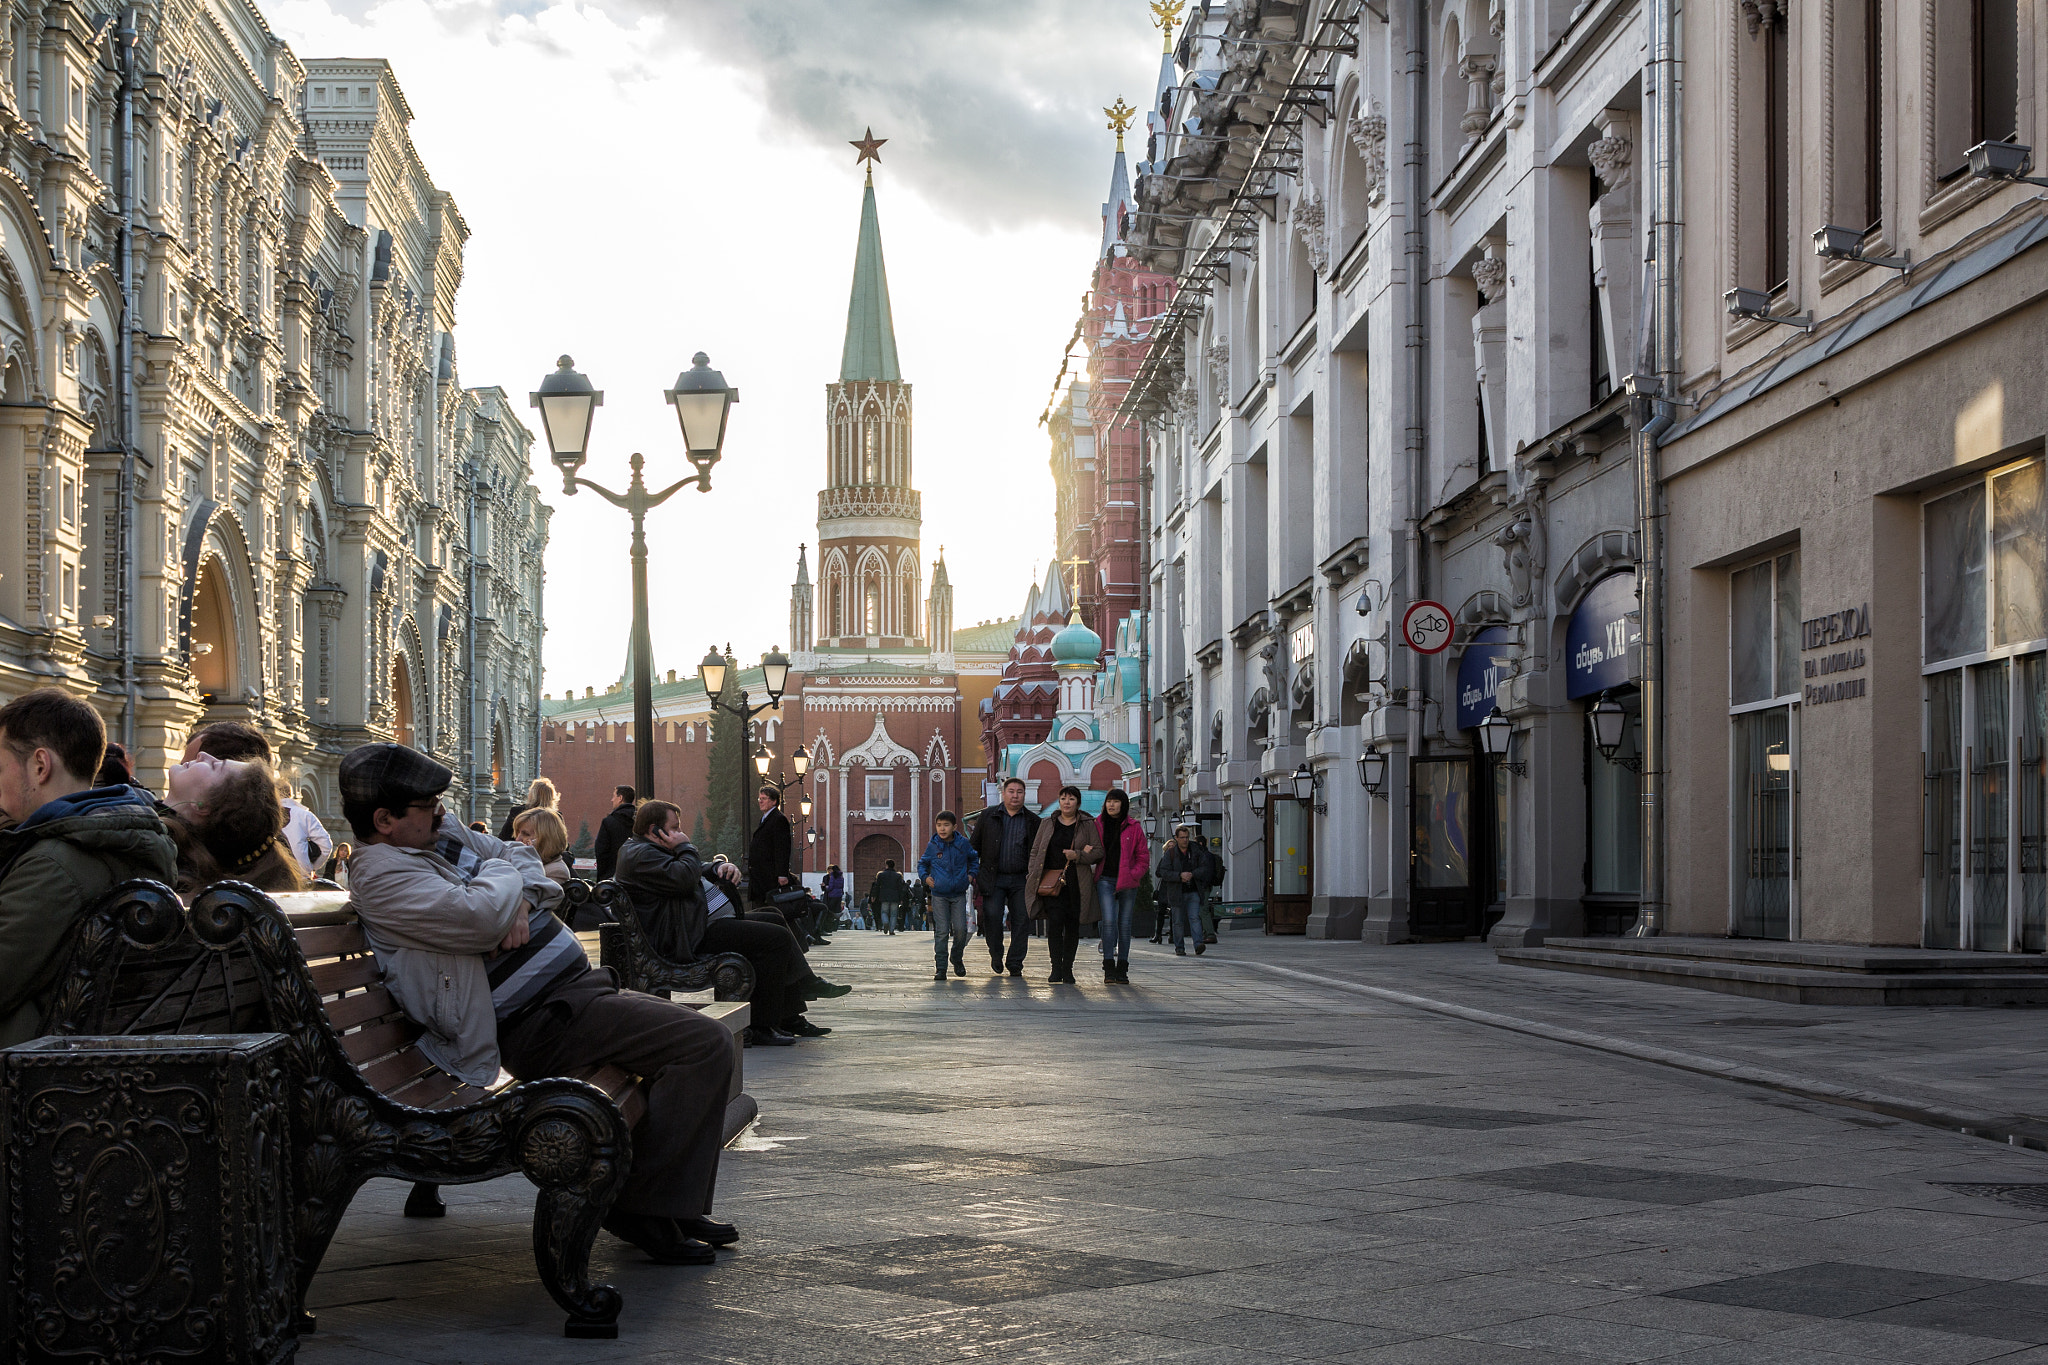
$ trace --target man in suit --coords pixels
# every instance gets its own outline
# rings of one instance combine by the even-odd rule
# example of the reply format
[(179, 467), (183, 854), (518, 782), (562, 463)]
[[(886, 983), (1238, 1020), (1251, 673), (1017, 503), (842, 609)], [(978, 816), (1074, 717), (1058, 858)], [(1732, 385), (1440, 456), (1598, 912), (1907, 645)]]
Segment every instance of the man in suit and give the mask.
[(768, 905), (777, 892), (788, 888), (793, 884), (790, 874), (793, 840), (791, 824), (779, 807), (780, 791), (772, 786), (763, 786), (758, 792), (757, 801), (760, 817), (750, 837), (746, 860), (746, 868), (751, 904)]

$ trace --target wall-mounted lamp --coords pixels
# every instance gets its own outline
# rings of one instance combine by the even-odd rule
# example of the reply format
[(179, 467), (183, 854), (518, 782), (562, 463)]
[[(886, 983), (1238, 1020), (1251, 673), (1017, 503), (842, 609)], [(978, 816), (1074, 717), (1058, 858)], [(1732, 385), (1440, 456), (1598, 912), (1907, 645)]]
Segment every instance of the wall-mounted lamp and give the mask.
[(1817, 230), (1812, 237), (1815, 255), (1823, 259), (1856, 261), (1866, 264), (1909, 272), (1911, 268), (1910, 256), (1869, 256), (1863, 253), (1869, 232), (1831, 225), (1826, 225)]
[(1777, 315), (1770, 312), (1771, 296), (1765, 291), (1737, 287), (1724, 293), (1724, 304), (1729, 317), (1741, 320), (1753, 320), (1794, 327), (1804, 332), (1812, 332), (1814, 325), (1811, 312), (1795, 315)]
[(1981, 142), (1967, 151), (1969, 173), (1975, 178), (2048, 187), (2048, 178), (2032, 176), (2031, 146), (2010, 142)]
[(1625, 738), (1628, 716), (1623, 707), (1613, 699), (1611, 693), (1603, 691), (1594, 705), (1588, 709), (1587, 717), (1593, 743), (1603, 759), (1638, 773), (1642, 771), (1641, 756), (1617, 754)]
[(1511, 761), (1507, 758), (1512, 740), (1512, 725), (1496, 705), (1478, 728), (1483, 752), (1505, 769), (1520, 777), (1527, 777), (1527, 766), (1525, 762)]
[(1267, 809), (1269, 792), (1267, 781), (1262, 775), (1254, 778), (1249, 786), (1249, 796), (1252, 812), (1256, 815), (1264, 815)]
[(1382, 800), (1388, 800), (1384, 788), (1388, 767), (1388, 757), (1376, 747), (1368, 747), (1360, 755), (1357, 761), (1360, 780), (1370, 796)]

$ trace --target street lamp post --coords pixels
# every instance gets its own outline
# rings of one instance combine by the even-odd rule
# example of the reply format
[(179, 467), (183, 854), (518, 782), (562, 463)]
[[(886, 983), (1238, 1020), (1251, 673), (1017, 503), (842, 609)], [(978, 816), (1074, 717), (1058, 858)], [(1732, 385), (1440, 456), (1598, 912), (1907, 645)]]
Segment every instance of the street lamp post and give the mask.
[(630, 458), (631, 480), (623, 496), (578, 475), (585, 462), (594, 409), (603, 404), (603, 394), (573, 368), (573, 359), (565, 354), (529, 400), (540, 411), (553, 462), (563, 475), (565, 494), (573, 497), (579, 487), (588, 488), (632, 516), (631, 564), (634, 617), (632, 627), (635, 790), (646, 799), (654, 787), (651, 647), (649, 623), (644, 516), (691, 482), (708, 492), (711, 469), (720, 458), (730, 406), (739, 400), (738, 390), (727, 386), (721, 373), (709, 369), (708, 357), (701, 351), (665, 396), (676, 409), (688, 458), (696, 472), (657, 493), (649, 493), (643, 477), (644, 457), (636, 451)]
[[(736, 797), (740, 811), (744, 811), (746, 790), (750, 784), (746, 773), (750, 765), (765, 779), (773, 759), (763, 743), (751, 755), (745, 744), (750, 721), (761, 713), (778, 707), (787, 685), (790, 661), (778, 648), (763, 656), (764, 684), (770, 700), (762, 704), (749, 706), (747, 690), (740, 688), (736, 705), (721, 700), (729, 670), (738, 670), (729, 645), (722, 655), (714, 645), (699, 665), (699, 674), (712, 708), (737, 718), (742, 726), (738, 744), (740, 781)], [(807, 752), (799, 772), (808, 767)]]

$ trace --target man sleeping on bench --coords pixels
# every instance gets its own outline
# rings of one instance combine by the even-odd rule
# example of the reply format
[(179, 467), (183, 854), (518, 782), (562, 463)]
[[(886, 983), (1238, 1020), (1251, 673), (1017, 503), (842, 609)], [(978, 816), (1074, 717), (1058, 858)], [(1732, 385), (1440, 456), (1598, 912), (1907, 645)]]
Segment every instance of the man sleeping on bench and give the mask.
[(664, 1264), (707, 1264), (739, 1235), (734, 1227), (710, 1219), (733, 1062), (730, 1035), (722, 1023), (667, 999), (618, 989), (610, 970), (590, 967), (575, 934), (553, 912), (564, 896), (529, 846), (501, 841), (446, 819), (439, 796), (452, 784), (451, 771), (405, 745), (382, 743), (360, 746), (345, 757), (338, 772), (343, 808), (359, 843), (350, 865), (350, 900), (395, 1000), (425, 1032), (417, 1047), (442, 1069), (471, 1084), (491, 1086), (502, 1067), (520, 1080), (574, 1074), (596, 1066), (615, 1065), (643, 1080), (648, 1112), (632, 1134), (632, 1169), (603, 1227)]

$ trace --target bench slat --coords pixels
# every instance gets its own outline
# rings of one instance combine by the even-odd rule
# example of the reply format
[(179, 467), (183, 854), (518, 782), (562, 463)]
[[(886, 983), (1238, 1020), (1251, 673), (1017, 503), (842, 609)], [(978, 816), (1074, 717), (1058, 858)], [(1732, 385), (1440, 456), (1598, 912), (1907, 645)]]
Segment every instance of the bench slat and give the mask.
[(416, 1108), (448, 1107), (444, 1102), (451, 1094), (470, 1087), (444, 1072), (434, 1070), (386, 1092), (388, 1098)]
[(315, 988), (323, 997), (379, 983), (381, 978), (375, 959), (366, 955), (358, 957), (348, 958), (311, 965), (310, 971)]
[(402, 1050), (360, 1069), (365, 1081), (374, 1089), (388, 1095), (406, 1083), (426, 1074), (438, 1071), (434, 1063), (415, 1047), (409, 1045)]
[(402, 1011), (386, 987), (380, 984), (355, 993), (324, 1001), (325, 1013), (338, 1032), (391, 1016), (402, 1015)]
[(296, 929), (295, 935), (303, 954), (309, 962), (338, 957), (358, 955), (367, 951), (367, 945), (359, 923), (349, 923), (317, 926)]
[(402, 1018), (395, 1021), (387, 1021), (371, 1024), (342, 1036), (343, 1047), (349, 1058), (359, 1066), (398, 1051), (414, 1042), (422, 1032), (419, 1027)]
[(637, 1077), (617, 1066), (605, 1065), (568, 1072), (570, 1076), (590, 1083), (610, 1096), (619, 1106), (629, 1128), (636, 1127), (646, 1112), (645, 1095)]

